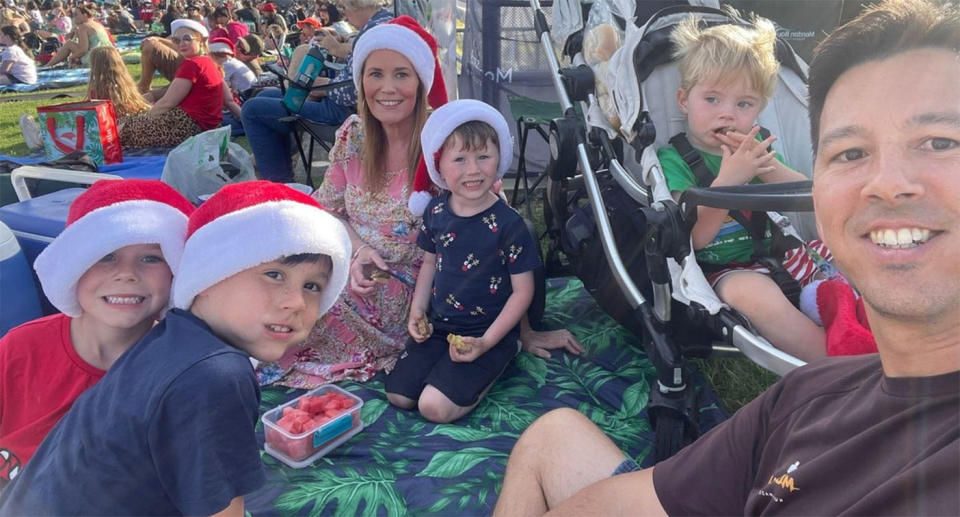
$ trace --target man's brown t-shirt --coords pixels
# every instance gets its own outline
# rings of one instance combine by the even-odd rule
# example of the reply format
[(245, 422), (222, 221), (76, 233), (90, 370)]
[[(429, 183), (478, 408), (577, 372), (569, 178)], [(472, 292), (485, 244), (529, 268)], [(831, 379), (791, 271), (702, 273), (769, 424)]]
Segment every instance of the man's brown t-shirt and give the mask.
[(833, 358), (796, 370), (701, 439), (655, 467), (654, 480), (657, 496), (668, 513), (684, 515), (701, 514), (718, 515), (751, 514), (837, 515), (847, 513), (865, 515), (960, 515), (960, 372), (925, 378), (885, 378), (877, 354), (848, 358)]

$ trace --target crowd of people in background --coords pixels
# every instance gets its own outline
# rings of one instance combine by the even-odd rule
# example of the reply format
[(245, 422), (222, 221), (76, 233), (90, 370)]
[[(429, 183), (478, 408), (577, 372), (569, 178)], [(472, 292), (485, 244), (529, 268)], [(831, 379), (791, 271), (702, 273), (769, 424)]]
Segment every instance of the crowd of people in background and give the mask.
[[(367, 22), (355, 14), (352, 21), (342, 14), (343, 4), (320, 0), (306, 0), (290, 3), (259, 2), (252, 0), (227, 1), (107, 0), (102, 3), (62, 0), (30, 1), (10, 0), (0, 11), (0, 85), (37, 84), (39, 71), (89, 67), (89, 99), (111, 99), (117, 115), (123, 148), (172, 147), (194, 134), (223, 125), (231, 126), (233, 135), (244, 135), (241, 108), (245, 101), (261, 94), (276, 102), (280, 77), (264, 70), (264, 61), (276, 62), (287, 75), (293, 75), (310, 46), (326, 45), (330, 68), (323, 80), (334, 78), (336, 70), (348, 70), (340, 80), (349, 82), (348, 56), (354, 38)], [(355, 111), (355, 94), (346, 93), (336, 123)], [(126, 51), (117, 47), (117, 37), (128, 34), (139, 41), (139, 48)], [(140, 80), (133, 79), (127, 65), (140, 62)], [(156, 77), (163, 77), (169, 83), (161, 88), (152, 88)], [(194, 65), (184, 63), (204, 63), (203, 72), (189, 70)], [(382, 0), (374, 0), (376, 5), (372, 11), (380, 10)], [(382, 20), (393, 16), (383, 9)], [(206, 96), (198, 93), (210, 88)]]

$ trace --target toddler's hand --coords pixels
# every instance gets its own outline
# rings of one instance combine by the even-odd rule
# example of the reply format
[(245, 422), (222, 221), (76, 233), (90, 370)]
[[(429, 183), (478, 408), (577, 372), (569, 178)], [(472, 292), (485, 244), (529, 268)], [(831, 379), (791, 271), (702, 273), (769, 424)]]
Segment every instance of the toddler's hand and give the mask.
[(483, 337), (457, 336), (459, 335), (449, 334), (448, 338), (450, 356), (452, 361), (465, 363), (473, 361), (487, 351), (488, 347)]
[(765, 174), (776, 170), (771, 160), (775, 160), (775, 153), (766, 149), (777, 139), (772, 135), (762, 141), (757, 141), (756, 136), (759, 131), (759, 126), (755, 126), (745, 135), (735, 134), (729, 135), (717, 134), (718, 139), (722, 142), (722, 163), (717, 177), (725, 180), (723, 184), (733, 184), (740, 185), (748, 183), (759, 175)]
[(433, 333), (433, 329), (432, 325), (422, 312), (411, 309), (408, 321), (408, 331), (412, 338), (418, 343), (422, 343), (428, 339)]

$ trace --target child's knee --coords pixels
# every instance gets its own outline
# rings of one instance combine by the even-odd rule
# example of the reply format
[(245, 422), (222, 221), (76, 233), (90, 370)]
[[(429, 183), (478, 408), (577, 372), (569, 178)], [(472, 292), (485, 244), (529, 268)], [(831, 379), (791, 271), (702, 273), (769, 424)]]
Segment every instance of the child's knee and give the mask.
[(404, 409), (411, 409), (417, 405), (417, 401), (409, 398), (405, 396), (394, 393), (387, 393), (387, 398), (390, 403), (395, 406)]
[(465, 409), (457, 405), (448, 398), (441, 392), (431, 386), (426, 386), (417, 403), (418, 409), (421, 414), (426, 420), (437, 423), (449, 423), (465, 414)]

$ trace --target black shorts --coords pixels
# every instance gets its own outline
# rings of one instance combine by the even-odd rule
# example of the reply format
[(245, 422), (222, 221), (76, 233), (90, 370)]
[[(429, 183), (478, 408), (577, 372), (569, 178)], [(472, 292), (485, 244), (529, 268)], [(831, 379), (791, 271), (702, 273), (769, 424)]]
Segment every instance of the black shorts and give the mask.
[(421, 344), (412, 339), (408, 339), (405, 350), (397, 362), (395, 367), (385, 379), (385, 392), (404, 396), (413, 400), (418, 400), (424, 388), (429, 384), (436, 388), (455, 404), (462, 407), (468, 407), (476, 404), (484, 390), (494, 382), (519, 352), (519, 331), (514, 329), (492, 348), (471, 363), (460, 363), (452, 361), (449, 354), (449, 345), (446, 338), (449, 332), (438, 328), (435, 321), (433, 335)]

